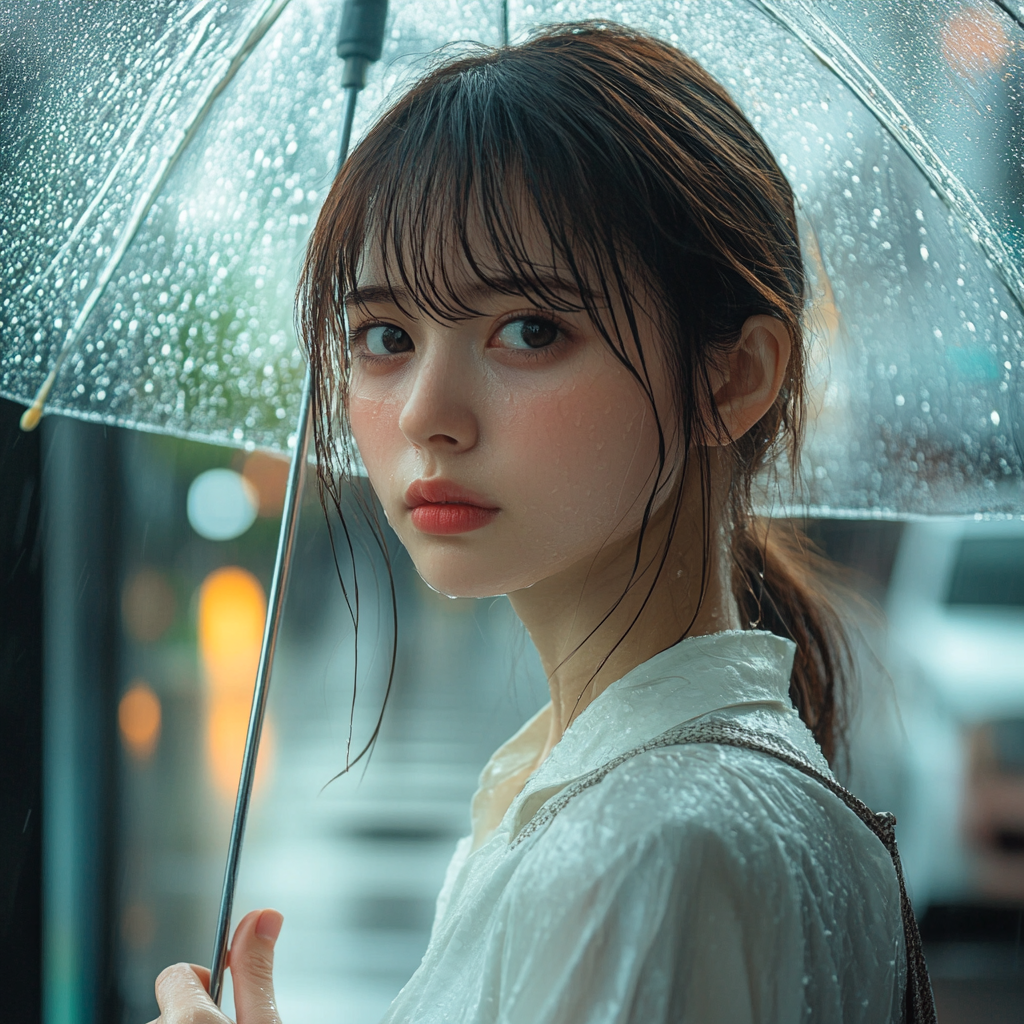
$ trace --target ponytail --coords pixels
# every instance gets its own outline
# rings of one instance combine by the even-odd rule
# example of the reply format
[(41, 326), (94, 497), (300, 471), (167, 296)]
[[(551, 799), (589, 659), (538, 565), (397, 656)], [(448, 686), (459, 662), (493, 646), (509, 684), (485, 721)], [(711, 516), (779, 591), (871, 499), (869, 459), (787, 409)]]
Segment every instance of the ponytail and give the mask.
[(847, 708), (846, 699), (853, 670), (850, 642), (833, 602), (843, 589), (842, 584), (825, 581), (836, 576), (838, 567), (826, 559), (793, 521), (750, 517), (736, 526), (733, 538), (733, 589), (745, 628), (760, 628), (796, 642), (797, 649), (790, 682), (790, 696), (799, 714), (812, 733), (831, 765), (842, 743)]

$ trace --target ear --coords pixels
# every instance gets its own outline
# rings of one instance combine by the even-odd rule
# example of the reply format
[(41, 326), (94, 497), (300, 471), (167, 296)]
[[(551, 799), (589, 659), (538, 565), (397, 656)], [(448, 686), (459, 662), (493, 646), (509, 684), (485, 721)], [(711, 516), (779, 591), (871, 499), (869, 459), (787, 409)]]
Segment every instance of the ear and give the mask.
[(772, 406), (782, 386), (789, 364), (792, 342), (789, 330), (783, 322), (772, 316), (757, 315), (747, 319), (743, 325), (738, 343), (714, 369), (711, 376), (714, 389), (714, 400), (727, 437), (710, 436), (708, 443), (712, 445), (727, 445), (742, 436), (756, 424)]

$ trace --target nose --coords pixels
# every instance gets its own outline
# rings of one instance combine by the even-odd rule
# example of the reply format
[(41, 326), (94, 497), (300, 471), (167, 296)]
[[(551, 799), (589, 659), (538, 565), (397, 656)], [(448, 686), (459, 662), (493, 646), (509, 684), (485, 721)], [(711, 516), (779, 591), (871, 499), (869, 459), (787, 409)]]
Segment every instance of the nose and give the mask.
[(418, 448), (438, 454), (456, 454), (471, 448), (478, 442), (479, 423), (472, 406), (472, 383), (450, 354), (435, 350), (427, 354), (418, 361), (411, 391), (399, 418), (399, 428), (410, 443)]

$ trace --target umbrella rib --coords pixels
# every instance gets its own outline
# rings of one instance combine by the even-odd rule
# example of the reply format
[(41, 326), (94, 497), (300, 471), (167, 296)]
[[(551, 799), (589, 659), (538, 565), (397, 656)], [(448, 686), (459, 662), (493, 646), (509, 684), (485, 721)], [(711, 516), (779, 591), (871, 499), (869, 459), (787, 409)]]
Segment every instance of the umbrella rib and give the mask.
[[(864, 103), (896, 142), (918, 167), (945, 203), (966, 222), (972, 240), (981, 246), (987, 258), (991, 260), (1017, 307), (1024, 313), (1024, 279), (1016, 269), (1010, 251), (961, 180), (943, 161), (917, 128), (913, 120), (896, 98), (830, 27), (805, 6), (804, 12), (828, 43), (855, 67), (862, 80), (851, 74), (798, 23), (779, 8), (773, 0), (749, 0), (792, 33)], [(876, 97), (884, 97), (898, 118), (898, 122)]]
[(1001, 10), (1019, 26), (1024, 29), (1024, 18), (1019, 11), (1014, 9), (1006, 0), (992, 0), (995, 6)]
[[(49, 373), (38, 390), (33, 402), (20, 419), (24, 430), (34, 429), (41, 417), (43, 408), (59, 372), (79, 337), (83, 328), (177, 163), (194, 138), (216, 100), (233, 79), (251, 52), (260, 42), (288, 5), (291, 0), (268, 0), (260, 15), (232, 57), (223, 74), (209, 85), (202, 103), (194, 116), (182, 132), (177, 144), (160, 164), (154, 177), (138, 202), (123, 232), (68, 332)], [(200, 39), (208, 26), (207, 17), (195, 39)]]

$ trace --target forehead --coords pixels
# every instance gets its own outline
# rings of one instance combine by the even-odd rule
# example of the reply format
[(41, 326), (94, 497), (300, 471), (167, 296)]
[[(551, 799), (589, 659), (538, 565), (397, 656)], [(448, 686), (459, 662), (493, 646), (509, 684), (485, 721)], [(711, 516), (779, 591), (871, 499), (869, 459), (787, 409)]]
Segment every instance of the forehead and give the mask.
[(355, 269), (348, 284), (345, 300), (347, 306), (376, 302), (392, 302), (411, 314), (423, 314), (432, 318), (449, 320), (480, 314), (482, 301), (496, 294), (527, 297), (530, 301), (568, 310), (580, 310), (593, 303), (593, 288), (580, 272), (578, 261), (553, 242), (553, 232), (546, 226), (535, 205), (524, 196), (522, 190), (514, 190), (497, 216), (481, 208), (480, 202), (470, 203), (464, 218), (428, 212), (417, 217), (390, 218), (385, 222), (371, 220)]

